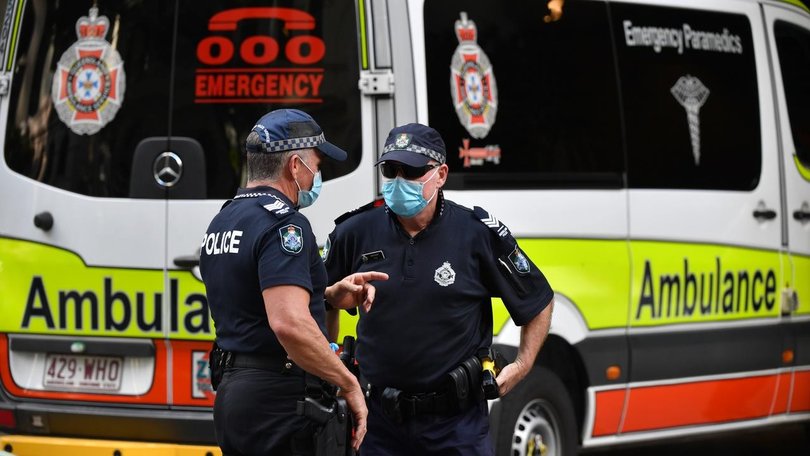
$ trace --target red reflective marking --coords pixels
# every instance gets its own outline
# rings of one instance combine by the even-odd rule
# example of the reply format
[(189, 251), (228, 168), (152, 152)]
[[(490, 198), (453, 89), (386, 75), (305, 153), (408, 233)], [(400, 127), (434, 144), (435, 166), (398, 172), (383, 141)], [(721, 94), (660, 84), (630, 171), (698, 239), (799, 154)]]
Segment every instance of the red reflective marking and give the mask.
[(606, 435), (610, 435), (618, 433), (621, 416), (625, 401), (626, 393), (626, 389), (602, 391), (595, 393), (595, 413), (593, 433), (593, 437)]
[(769, 415), (774, 396), (774, 391), (777, 375), (698, 382), (683, 384), (631, 388), (628, 404), (628, 409), (621, 432), (628, 432), (658, 429), (689, 425), (718, 423), (764, 417)]
[(16, 428), (16, 422), (13, 410), (0, 410), (0, 427), (7, 428)]
[(778, 375), (778, 379), (776, 395), (774, 399), (774, 403), (773, 414), (781, 414), (787, 412), (789, 394), (791, 387), (791, 375), (788, 373)]
[(172, 361), (174, 376), (172, 391), (175, 405), (208, 406), (213, 406), (215, 393), (208, 389), (210, 385), (210, 374), (208, 377), (207, 356), (203, 359), (194, 360), (194, 352), (201, 354), (210, 352), (212, 343), (207, 341), (172, 341)]
[(794, 375), (792, 395), (790, 406), (790, 412), (810, 411), (810, 371), (804, 371), (802, 372), (795, 372)]

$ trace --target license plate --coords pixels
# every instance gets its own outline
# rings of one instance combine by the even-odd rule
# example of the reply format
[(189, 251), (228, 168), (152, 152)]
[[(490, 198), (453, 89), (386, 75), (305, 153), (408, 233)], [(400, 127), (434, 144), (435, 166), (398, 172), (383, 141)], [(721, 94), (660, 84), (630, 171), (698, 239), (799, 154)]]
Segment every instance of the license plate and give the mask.
[(47, 388), (53, 389), (95, 392), (107, 392), (120, 390), (123, 371), (123, 359), (119, 357), (95, 356), (60, 354), (47, 354), (46, 359), (43, 385)]

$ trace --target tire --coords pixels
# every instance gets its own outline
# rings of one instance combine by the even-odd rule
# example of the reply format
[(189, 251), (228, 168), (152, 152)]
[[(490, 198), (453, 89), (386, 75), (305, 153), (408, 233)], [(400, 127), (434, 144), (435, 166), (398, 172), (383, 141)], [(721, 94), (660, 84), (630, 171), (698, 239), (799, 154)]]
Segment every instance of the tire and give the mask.
[[(534, 368), (520, 384), (501, 400), (501, 412), (496, 447), (498, 456), (573, 456), (578, 454), (579, 446), (574, 407), (567, 390), (557, 375), (548, 369), (539, 366)], [(546, 451), (542, 453), (539, 442), (545, 446)]]

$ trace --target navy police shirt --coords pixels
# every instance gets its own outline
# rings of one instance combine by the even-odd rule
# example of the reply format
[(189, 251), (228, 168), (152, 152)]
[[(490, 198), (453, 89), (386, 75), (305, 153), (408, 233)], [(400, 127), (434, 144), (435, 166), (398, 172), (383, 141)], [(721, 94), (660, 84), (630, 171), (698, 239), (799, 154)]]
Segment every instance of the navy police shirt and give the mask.
[(240, 189), (234, 199), (228, 202), (210, 223), (201, 247), (200, 268), (206, 288), (209, 306), (215, 324), (217, 344), (226, 351), (263, 354), (282, 357), (287, 355), (269, 325), (261, 290), (275, 286), (286, 285), (300, 286), (310, 293), (309, 311), (325, 335), (325, 310), (323, 297), (326, 284), (326, 272), (308, 219), (294, 209), (290, 200), (279, 191), (270, 187), (254, 187), (247, 189)]
[(365, 208), (338, 218), (335, 230), (329, 237), (324, 255), (330, 281), (334, 282), (351, 273), (363, 271), (380, 271), (389, 274), (389, 280), (375, 282), (376, 297), (370, 312), (361, 312), (358, 327), (358, 362), (363, 374), (372, 385), (383, 387), (389, 386), (412, 392), (438, 390), (448, 372), (476, 353), (478, 349), (491, 345), (493, 328), (491, 297), (501, 297), (516, 324), (524, 326), (542, 311), (552, 298), (553, 292), (543, 274), (522, 252), (507, 228), (480, 208), (469, 209), (444, 199), (440, 191), (439, 210), (429, 226), (412, 238), (402, 227), (395, 214), (386, 207)]

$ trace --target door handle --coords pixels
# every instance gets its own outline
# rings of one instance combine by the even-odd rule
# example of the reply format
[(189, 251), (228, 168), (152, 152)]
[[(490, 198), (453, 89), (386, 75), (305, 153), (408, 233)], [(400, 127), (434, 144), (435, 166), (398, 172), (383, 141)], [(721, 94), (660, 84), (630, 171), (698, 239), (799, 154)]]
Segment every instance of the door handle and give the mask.
[(810, 221), (810, 205), (805, 201), (798, 210), (794, 211), (793, 218), (803, 224)]
[(763, 208), (758, 208), (753, 211), (753, 216), (757, 219), (771, 220), (776, 218), (777, 214), (774, 210)]
[(175, 265), (181, 268), (188, 269), (192, 269), (197, 266), (199, 266), (200, 258), (200, 254), (196, 254), (192, 255), (187, 255), (176, 257), (173, 261)]

